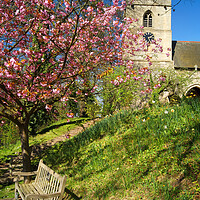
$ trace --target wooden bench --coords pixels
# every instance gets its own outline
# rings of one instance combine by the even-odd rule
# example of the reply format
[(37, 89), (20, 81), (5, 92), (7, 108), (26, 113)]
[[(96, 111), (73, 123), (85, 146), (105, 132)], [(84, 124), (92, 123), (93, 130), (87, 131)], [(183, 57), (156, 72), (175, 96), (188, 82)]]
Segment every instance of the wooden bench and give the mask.
[(20, 196), (23, 200), (36, 199), (43, 199), (60, 200), (62, 199), (64, 194), (66, 181), (66, 176), (62, 176), (54, 172), (54, 171), (44, 164), (42, 160), (41, 159), (38, 166), (38, 170), (34, 172), (19, 172), (13, 174), (19, 176), (17, 177), (24, 176), (36, 175), (36, 176), (35, 180), (30, 183), (26, 184), (20, 184), (19, 182), (19, 178), (16, 180), (15, 185), (15, 199), (18, 199), (19, 194)]

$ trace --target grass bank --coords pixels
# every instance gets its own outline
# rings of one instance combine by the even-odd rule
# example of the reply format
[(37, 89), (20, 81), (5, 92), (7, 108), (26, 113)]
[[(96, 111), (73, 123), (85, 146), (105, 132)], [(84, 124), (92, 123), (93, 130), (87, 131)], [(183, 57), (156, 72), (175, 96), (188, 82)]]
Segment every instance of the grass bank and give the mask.
[(200, 105), (199, 101), (193, 101), (186, 100), (178, 105), (161, 107), (156, 105), (139, 111), (124, 111), (115, 115), (106, 117), (91, 128), (72, 138), (54, 146), (43, 154), (44, 162), (58, 172), (67, 175), (67, 184), (66, 186), (84, 199), (113, 199), (117, 200), (128, 199), (169, 200), (178, 199), (183, 200), (190, 199), (194, 200), (200, 198), (200, 118)]
[(68, 175), (67, 187), (71, 189), (77, 194), (84, 197), (84, 199), (151, 199), (165, 200), (180, 199), (200, 199), (200, 136), (200, 103), (197, 101), (188, 101), (172, 107), (166, 106), (161, 107), (155, 106), (151, 108), (146, 108), (140, 111), (124, 111), (113, 116), (108, 117), (97, 123), (96, 125), (70, 140), (56, 146), (44, 154), (45, 161), (60, 173)]

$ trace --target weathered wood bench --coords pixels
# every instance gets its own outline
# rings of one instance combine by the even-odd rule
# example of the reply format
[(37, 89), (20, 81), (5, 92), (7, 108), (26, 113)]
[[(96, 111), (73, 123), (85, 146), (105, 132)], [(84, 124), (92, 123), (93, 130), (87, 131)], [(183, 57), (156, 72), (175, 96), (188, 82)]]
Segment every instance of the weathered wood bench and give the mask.
[(19, 176), (17, 177), (24, 176), (36, 175), (35, 180), (30, 183), (26, 184), (22, 183), (22, 184), (19, 183), (19, 179), (18, 177), (15, 183), (15, 199), (18, 199), (19, 195), (23, 200), (36, 199), (46, 199), (57, 200), (61, 200), (64, 194), (66, 181), (66, 176), (62, 176), (54, 172), (54, 171), (44, 164), (42, 160), (41, 159), (38, 166), (38, 170), (34, 172), (19, 172), (13, 174)]

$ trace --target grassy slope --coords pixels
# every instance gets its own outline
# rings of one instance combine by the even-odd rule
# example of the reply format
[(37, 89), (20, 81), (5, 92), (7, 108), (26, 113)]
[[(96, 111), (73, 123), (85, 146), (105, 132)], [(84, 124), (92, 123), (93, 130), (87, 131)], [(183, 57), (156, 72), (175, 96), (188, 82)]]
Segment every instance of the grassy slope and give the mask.
[[(53, 166), (56, 170), (68, 176), (67, 187), (73, 189), (75, 193), (84, 197), (84, 199), (123, 199), (161, 199), (165, 200), (170, 199), (199, 199), (200, 189), (200, 140), (199, 136), (200, 132), (200, 126), (199, 122), (200, 116), (200, 103), (192, 105), (184, 104), (182, 106), (166, 107), (156, 107), (137, 112), (124, 112), (105, 119), (92, 128), (73, 140), (54, 147), (51, 151), (47, 152), (45, 160), (48, 164)], [(59, 163), (56, 167), (54, 163)]]
[(200, 103), (196, 104), (184, 104), (180, 106), (168, 107), (160, 107), (146, 108), (140, 111), (126, 111), (104, 119), (91, 128), (75, 137), (52, 148), (43, 154), (44, 161), (58, 172), (68, 176), (67, 187), (75, 192), (75, 194), (82, 196), (86, 199), (146, 199), (150, 200), (157, 199), (169, 200), (176, 199), (200, 199), (200, 140), (199, 136), (200, 132)]

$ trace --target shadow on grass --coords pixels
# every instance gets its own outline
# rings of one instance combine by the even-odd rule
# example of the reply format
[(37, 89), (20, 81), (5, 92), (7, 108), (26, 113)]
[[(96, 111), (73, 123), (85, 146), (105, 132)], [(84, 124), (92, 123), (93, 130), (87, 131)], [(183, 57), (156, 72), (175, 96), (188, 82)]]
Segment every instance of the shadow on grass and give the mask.
[(78, 153), (80, 148), (86, 146), (95, 140), (101, 139), (105, 135), (113, 135), (119, 128), (124, 121), (125, 120), (127, 121), (128, 116), (131, 116), (133, 113), (125, 111), (126, 112), (120, 113), (119, 113), (111, 117), (104, 118), (104, 119), (96, 123), (96, 124), (80, 133), (67, 141), (61, 142), (43, 152), (43, 156), (48, 164), (55, 166), (55, 163), (66, 163), (70, 165), (73, 159), (79, 157)]
[(76, 121), (72, 121), (60, 123), (61, 124), (51, 125), (43, 129), (36, 134), (39, 134), (37, 135), (44, 134), (47, 132), (52, 131), (50, 130), (56, 129), (62, 126), (72, 124), (76, 124), (74, 125), (78, 124), (78, 125), (83, 122), (87, 120), (85, 119), (77, 119)]

